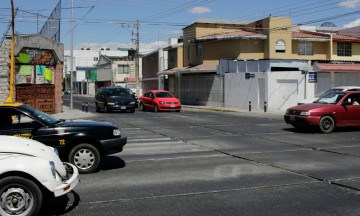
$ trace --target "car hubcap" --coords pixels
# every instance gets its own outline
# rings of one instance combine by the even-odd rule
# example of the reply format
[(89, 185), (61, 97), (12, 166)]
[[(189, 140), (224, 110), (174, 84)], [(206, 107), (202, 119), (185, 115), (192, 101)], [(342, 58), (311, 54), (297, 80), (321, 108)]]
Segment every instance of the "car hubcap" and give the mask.
[(326, 130), (330, 128), (331, 124), (331, 122), (329, 120), (325, 120), (323, 123), (323, 128), (326, 129)]
[(94, 156), (93, 152), (87, 149), (80, 149), (75, 155), (74, 160), (74, 164), (80, 169), (87, 169), (94, 165), (95, 160), (95, 156)]
[(25, 211), (30, 206), (31, 200), (30, 195), (20, 188), (11, 188), (2, 194), (0, 199), (1, 207), (7, 213), (16, 215), (21, 213)]

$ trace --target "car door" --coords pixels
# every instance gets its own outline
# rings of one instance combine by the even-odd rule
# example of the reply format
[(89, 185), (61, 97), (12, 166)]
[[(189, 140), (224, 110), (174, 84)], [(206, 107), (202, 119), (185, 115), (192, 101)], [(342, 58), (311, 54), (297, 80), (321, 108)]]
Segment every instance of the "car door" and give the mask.
[(348, 126), (360, 126), (360, 105), (357, 105), (353, 104), (353, 102), (355, 98), (359, 101), (360, 97), (360, 94), (355, 94), (355, 93), (347, 96), (342, 102), (342, 103), (339, 115), (340, 119), (339, 118), (338, 123), (339, 125)]
[(146, 92), (142, 98), (142, 102), (144, 107), (148, 108), (152, 107), (150, 105), (151, 98), (150, 97), (151, 92)]
[(45, 125), (27, 114), (15, 108), (11, 107), (0, 107), (0, 119), (11, 118), (11, 123), (5, 126), (1, 123), (0, 130), (0, 135), (8, 135), (15, 136), (32, 139), (39, 141), (47, 145), (57, 147), (55, 146), (59, 146), (59, 139), (53, 128)]

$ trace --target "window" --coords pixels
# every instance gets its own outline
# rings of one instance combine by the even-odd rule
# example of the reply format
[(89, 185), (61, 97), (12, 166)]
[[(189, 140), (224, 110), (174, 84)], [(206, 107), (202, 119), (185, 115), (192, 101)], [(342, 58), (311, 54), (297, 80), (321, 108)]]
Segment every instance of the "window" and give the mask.
[(337, 55), (340, 56), (352, 56), (352, 44), (350, 43), (338, 43), (337, 46)]
[(129, 65), (118, 65), (118, 74), (128, 74), (129, 72)]
[(279, 53), (285, 53), (286, 44), (285, 43), (283, 40), (278, 40), (276, 43), (276, 52)]
[(94, 61), (98, 61), (100, 59), (98, 57), (94, 57)]
[(298, 55), (313, 55), (313, 43), (308, 41), (302, 41), (304, 42), (299, 42), (298, 45)]
[(196, 46), (196, 56), (202, 56), (203, 47), (202, 44), (200, 44)]

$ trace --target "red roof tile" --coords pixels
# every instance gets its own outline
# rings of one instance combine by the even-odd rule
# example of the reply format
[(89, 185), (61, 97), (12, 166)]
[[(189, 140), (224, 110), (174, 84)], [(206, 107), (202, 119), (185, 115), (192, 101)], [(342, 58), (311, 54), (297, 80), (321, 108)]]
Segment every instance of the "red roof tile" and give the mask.
[(340, 64), (322, 63), (317, 63), (314, 65), (314, 69), (319, 72), (360, 72), (360, 64)]

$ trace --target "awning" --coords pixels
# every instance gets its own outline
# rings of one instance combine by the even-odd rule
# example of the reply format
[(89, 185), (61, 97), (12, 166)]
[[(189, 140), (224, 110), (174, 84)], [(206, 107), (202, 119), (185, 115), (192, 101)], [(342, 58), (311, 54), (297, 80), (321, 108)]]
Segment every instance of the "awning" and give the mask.
[(174, 68), (167, 70), (159, 72), (158, 75), (167, 75), (181, 73), (179, 74), (200, 73), (216, 73), (217, 71), (217, 65), (213, 64), (202, 64), (195, 66), (191, 66), (180, 68)]
[(360, 64), (339, 64), (321, 63), (316, 63), (314, 66), (314, 70), (318, 72), (360, 72)]

